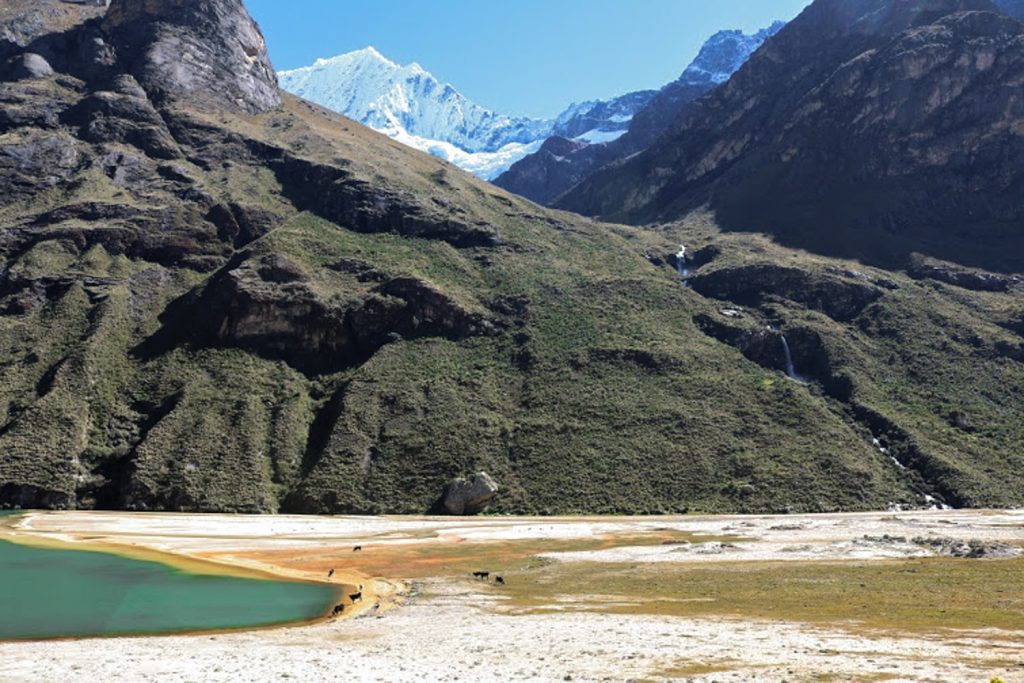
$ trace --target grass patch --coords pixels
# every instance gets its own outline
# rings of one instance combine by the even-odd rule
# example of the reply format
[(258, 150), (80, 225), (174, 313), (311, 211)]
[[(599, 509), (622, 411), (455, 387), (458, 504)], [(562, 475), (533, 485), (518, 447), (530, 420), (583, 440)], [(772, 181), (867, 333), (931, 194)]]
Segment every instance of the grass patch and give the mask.
[[(1024, 630), (1024, 559), (986, 561), (931, 558), (901, 561), (829, 563), (739, 563), (693, 566), (671, 565), (637, 565), (585, 562), (544, 565), (515, 573), (505, 589), (511, 610), (541, 611), (571, 595), (577, 610), (696, 617), (720, 616), (815, 623), (884, 630), (939, 633), (951, 629), (987, 629)], [(598, 602), (588, 602), (586, 596), (595, 594), (627, 602), (628, 606), (613, 604), (605, 608)]]

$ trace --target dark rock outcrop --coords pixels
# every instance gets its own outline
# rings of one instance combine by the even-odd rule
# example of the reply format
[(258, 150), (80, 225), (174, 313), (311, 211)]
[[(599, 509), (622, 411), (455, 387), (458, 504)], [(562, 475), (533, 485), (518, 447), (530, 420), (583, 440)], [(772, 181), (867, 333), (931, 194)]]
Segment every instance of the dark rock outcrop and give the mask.
[(63, 0), (3, 0), (0, 4), (0, 58), (7, 56), (12, 52), (16, 52), (44, 36), (59, 33), (103, 14), (105, 7), (88, 4), (70, 3)]
[(82, 166), (83, 160), (79, 142), (64, 133), (37, 131), (24, 136), (21, 140), (0, 146), (0, 206), (12, 203), (22, 197), (31, 196), (40, 191), (57, 186), (69, 179), (74, 171)]
[(705, 296), (749, 306), (758, 306), (768, 297), (779, 297), (799, 303), (811, 309), (820, 311), (838, 321), (848, 321), (854, 318), (869, 305), (883, 296), (883, 291), (872, 285), (794, 268), (766, 264), (721, 268), (691, 277), (690, 283), (694, 290)]
[(499, 491), (499, 486), (487, 473), (481, 472), (473, 476), (471, 480), (460, 478), (455, 479), (448, 484), (443, 499), (443, 508), (447, 514), (457, 516), (478, 514), (494, 501)]
[(976, 291), (1005, 292), (1019, 280), (1013, 277), (966, 269), (949, 264), (935, 263), (923, 261), (916, 261), (908, 269), (908, 273), (916, 279), (929, 279)]
[(231, 243), (237, 248), (243, 247), (266, 234), (279, 224), (282, 220), (280, 216), (261, 208), (236, 202), (232, 202), (225, 204), (218, 204), (212, 207), (205, 218), (216, 226), (221, 240)]
[(0, 487), (0, 509), (48, 509), (63, 510), (74, 509), (76, 505), (74, 493), (59, 491), (51, 491), (31, 485), (20, 485), (4, 483)]
[(98, 91), (87, 97), (65, 116), (67, 123), (80, 125), (83, 139), (96, 143), (111, 143), (118, 142), (131, 145), (157, 159), (176, 159), (181, 157), (181, 151), (160, 115), (132, 77), (123, 75), (116, 83), (114, 91)]
[(413, 278), (392, 278), (364, 292), (353, 292), (347, 300), (328, 300), (316, 292), (304, 267), (282, 255), (269, 254), (260, 258), (238, 259), (216, 275), (202, 291), (181, 299), (163, 318), (163, 328), (135, 350), (142, 357), (154, 357), (185, 341), (197, 346), (244, 348), (269, 359), (279, 359), (310, 375), (325, 374), (362, 364), (384, 345), (398, 341), (434, 337), (456, 340), (495, 333), (496, 324), (479, 313), (467, 310), (427, 282)]
[(317, 163), (288, 154), (282, 150), (258, 147), (253, 151), (275, 171), (287, 197), (299, 208), (355, 231), (369, 233), (392, 232), (406, 236), (442, 240), (463, 248), (500, 246), (501, 238), (488, 226), (472, 225), (422, 202), (410, 195), (397, 193), (355, 177), (345, 169)]
[(702, 314), (695, 317), (694, 322), (705, 334), (739, 350), (747, 359), (764, 367), (782, 372), (786, 372), (786, 361), (781, 332), (761, 326), (755, 327), (736, 323), (732, 318), (723, 315), (724, 320)]

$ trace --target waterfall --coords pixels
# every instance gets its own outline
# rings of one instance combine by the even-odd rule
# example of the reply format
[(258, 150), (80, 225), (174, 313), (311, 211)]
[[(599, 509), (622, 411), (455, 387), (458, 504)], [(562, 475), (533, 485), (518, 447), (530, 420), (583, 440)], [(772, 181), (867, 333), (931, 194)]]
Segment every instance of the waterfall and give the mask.
[(951, 510), (955, 509), (949, 505), (944, 503), (940, 503), (936, 498), (930, 495), (925, 494), (924, 497), (925, 502), (930, 505), (929, 510)]
[(789, 344), (785, 335), (780, 335), (785, 357), (785, 369), (786, 375), (792, 379), (796, 379), (796, 373)]
[(890, 459), (893, 464), (900, 470), (907, 470), (908, 468), (893, 455), (889, 449), (884, 446), (878, 438), (873, 438), (872, 441), (873, 446), (883, 455)]
[(807, 380), (802, 376), (797, 373), (788, 341), (785, 335), (780, 334), (780, 337), (784, 353), (785, 363), (785, 372), (788, 378), (800, 383), (806, 384)]
[(689, 286), (689, 281), (690, 273), (687, 267), (687, 249), (685, 245), (680, 245), (680, 250), (676, 255), (676, 265), (679, 276), (684, 286)]

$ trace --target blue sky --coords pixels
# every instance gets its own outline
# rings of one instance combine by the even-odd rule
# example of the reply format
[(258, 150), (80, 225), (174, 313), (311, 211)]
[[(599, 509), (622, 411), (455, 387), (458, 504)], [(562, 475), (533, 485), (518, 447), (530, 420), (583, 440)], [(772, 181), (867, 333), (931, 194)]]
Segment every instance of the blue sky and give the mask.
[(768, 25), (775, 19), (792, 20), (811, 0), (246, 0), (246, 5), (264, 30), (275, 67), (285, 69), (307, 65), (319, 57), (327, 57), (372, 45), (390, 59), (404, 64), (414, 61), (479, 104), (506, 114), (551, 117), (573, 101), (604, 98), (643, 88), (657, 88), (678, 77), (706, 39), (717, 30), (737, 28), (750, 32)]

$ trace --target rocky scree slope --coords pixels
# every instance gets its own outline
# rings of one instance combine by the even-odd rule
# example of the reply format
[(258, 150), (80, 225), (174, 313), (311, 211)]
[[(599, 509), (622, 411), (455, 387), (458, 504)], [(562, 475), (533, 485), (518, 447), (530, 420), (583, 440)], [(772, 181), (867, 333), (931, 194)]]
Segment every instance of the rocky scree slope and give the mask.
[[(276, 93), (257, 30), (237, 0), (114, 1), (107, 16), (3, 48), (0, 125), (0, 506), (256, 512), (422, 512), (434, 506), (451, 480), (485, 470), (501, 486), (494, 509), (522, 513), (830, 510), (930, 504), (931, 499), (966, 505), (1022, 505), (1021, 425), (1024, 310), (1016, 280), (1001, 289), (972, 288), (993, 278), (946, 263), (923, 260), (913, 279), (720, 234), (712, 221), (685, 222), (663, 232), (611, 226), (540, 208), (308, 102)], [(672, 258), (681, 240), (695, 247), (693, 288), (682, 288)], [(783, 332), (809, 385), (791, 381), (778, 369)], [(182, 68), (168, 68), (168, 45), (188, 58)]]
[(1018, 270), (1024, 267), (1024, 206), (1021, 202), (1024, 101), (1018, 86), (1024, 73), (1024, 24), (1002, 13), (987, 0), (856, 0), (817, 0), (759, 51), (728, 83), (685, 112), (657, 145), (617, 167), (603, 170), (565, 196), (558, 205), (583, 213), (641, 222), (674, 219), (709, 203), (725, 228), (769, 230), (787, 242), (830, 254), (862, 258), (882, 265), (903, 266), (912, 251), (989, 268)]

